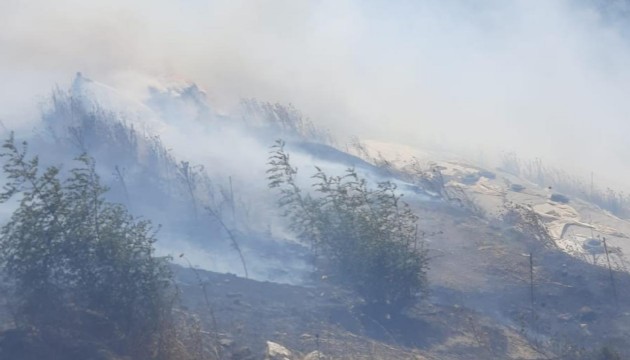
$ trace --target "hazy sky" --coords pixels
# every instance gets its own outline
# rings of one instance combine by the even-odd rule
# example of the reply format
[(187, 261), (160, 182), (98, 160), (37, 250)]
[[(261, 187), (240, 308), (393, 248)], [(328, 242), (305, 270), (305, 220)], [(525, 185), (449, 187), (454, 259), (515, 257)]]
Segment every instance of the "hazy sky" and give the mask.
[(610, 1), (615, 10), (606, 17), (588, 1), (534, 0), (465, 1), (461, 0), (393, 1), (365, 0), (276, 1), (126, 0), (92, 1), (74, 0), (0, 0), (0, 119), (9, 126), (17, 125), (38, 109), (34, 105), (57, 83), (67, 85), (76, 71), (113, 86), (131, 86), (151, 78), (171, 78), (195, 81), (207, 90), (210, 98), (220, 108), (227, 109), (241, 97), (255, 97), (265, 100), (294, 104), (317, 122), (342, 133), (415, 144), (438, 141), (450, 146), (514, 150), (526, 157), (542, 156), (552, 162), (565, 162), (568, 168), (586, 172), (593, 170), (604, 179), (614, 179), (613, 171), (624, 176), (615, 182), (630, 180), (630, 141), (630, 39), (626, 37), (625, 20), (614, 11), (624, 10), (625, 1)]

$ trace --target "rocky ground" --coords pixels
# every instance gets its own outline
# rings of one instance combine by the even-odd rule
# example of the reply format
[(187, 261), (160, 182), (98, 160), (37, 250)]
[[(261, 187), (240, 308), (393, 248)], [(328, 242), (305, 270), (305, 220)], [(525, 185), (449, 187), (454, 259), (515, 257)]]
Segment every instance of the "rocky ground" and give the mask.
[[(177, 273), (186, 309), (199, 315), (208, 329), (214, 323), (227, 359), (260, 359), (278, 343), (292, 353), (286, 359), (300, 359), (319, 350), (320, 358), (331, 359), (542, 359), (562, 357), (570, 359), (574, 350), (583, 347), (596, 349), (607, 345), (626, 352), (630, 315), (630, 277), (624, 272), (614, 272), (616, 295), (613, 291), (607, 269), (584, 262), (558, 249), (541, 244), (515, 231), (509, 226), (498, 227), (441, 204), (417, 205), (423, 223), (442, 230), (428, 238), (431, 250), (431, 295), (406, 312), (378, 319), (366, 315), (361, 301), (354, 294), (330, 284), (330, 279), (317, 277), (307, 286), (295, 286), (253, 281), (238, 277), (181, 268)], [(533, 274), (530, 274), (529, 253), (533, 254)]]
[[(333, 359), (573, 359), (571, 351), (584, 346), (596, 349), (607, 345), (626, 352), (630, 317), (630, 279), (626, 273), (614, 272), (617, 303), (611, 288), (609, 273), (604, 268), (586, 263), (557, 249), (548, 248), (513, 231), (509, 227), (499, 228), (444, 206), (433, 204), (420, 209), (423, 221), (444, 230), (430, 237), (432, 268), (430, 272), (431, 291), (428, 297), (401, 314), (389, 314), (377, 319), (366, 314), (363, 301), (354, 294), (332, 284), (331, 280), (319, 274), (302, 286), (255, 281), (235, 276), (176, 266), (174, 270), (181, 295), (180, 311), (200, 318), (207, 347), (219, 348), (221, 359), (247, 360), (252, 359), (312, 360)], [(0, 335), (0, 340), (39, 351), (33, 358), (47, 353), (46, 347), (38, 346), (33, 334), (22, 334), (6, 331)], [(529, 258), (522, 254), (534, 253), (534, 296), (532, 305)], [(90, 358), (110, 359), (104, 351), (90, 353)], [(94, 344), (77, 345), (77, 351), (95, 348)], [(10, 318), (5, 311), (2, 324), (10, 324)]]

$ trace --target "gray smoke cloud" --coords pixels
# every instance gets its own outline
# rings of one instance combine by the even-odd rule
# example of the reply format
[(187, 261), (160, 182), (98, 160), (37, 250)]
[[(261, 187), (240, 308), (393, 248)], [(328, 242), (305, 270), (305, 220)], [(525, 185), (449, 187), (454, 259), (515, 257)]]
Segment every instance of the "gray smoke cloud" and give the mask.
[(630, 168), (624, 163), (630, 152), (626, 136), (630, 129), (630, 66), (630, 45), (626, 36), (625, 2), (492, 0), (471, 2), (457, 0), (435, 1), (293, 1), (189, 0), (89, 1), (3, 0), (0, 5), (0, 118), (7, 127), (29, 126), (27, 121), (37, 113), (36, 105), (55, 84), (66, 85), (77, 71), (133, 94), (156, 79), (186, 79), (202, 85), (217, 108), (227, 112), (243, 96), (294, 104), (319, 124), (341, 134), (395, 141), (418, 146), (445, 146), (467, 152), (471, 149), (516, 151), (526, 157), (540, 157), (583, 175), (594, 170), (597, 179), (620, 186), (630, 177)]

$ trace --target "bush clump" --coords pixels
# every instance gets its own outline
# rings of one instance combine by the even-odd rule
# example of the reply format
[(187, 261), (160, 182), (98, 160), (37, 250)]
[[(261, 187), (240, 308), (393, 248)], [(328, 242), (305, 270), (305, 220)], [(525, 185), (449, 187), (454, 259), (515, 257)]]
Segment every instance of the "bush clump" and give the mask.
[(292, 229), (303, 239), (310, 243), (314, 253), (323, 257), (330, 266), (332, 278), (349, 285), (361, 295), (375, 309), (390, 311), (408, 305), (427, 288), (426, 272), (428, 268), (427, 251), (417, 229), (417, 217), (396, 191), (396, 185), (390, 182), (379, 182), (374, 190), (369, 188), (367, 182), (352, 169), (347, 169), (344, 176), (330, 176), (320, 169), (313, 176), (314, 194), (305, 194), (296, 182), (297, 169), (291, 166), (288, 155), (284, 150), (284, 142), (279, 140), (272, 148), (269, 160), (269, 186), (279, 190), (279, 204), (288, 218)]
[(77, 158), (78, 165), (63, 176), (60, 167), (50, 167), (41, 172), (37, 157), (27, 159), (27, 143), (17, 146), (12, 135), (4, 144), (2, 153), (4, 174), (7, 180), (0, 198), (1, 204), (17, 199), (17, 207), (9, 220), (0, 230), (0, 267), (10, 282), (16, 323), (19, 328), (37, 329), (41, 334), (54, 334), (57, 338), (62, 335), (75, 342), (93, 335), (95, 341), (106, 341), (116, 352), (144, 359), (165, 358), (163, 348), (171, 319), (174, 294), (171, 290), (171, 275), (166, 258), (155, 257), (153, 245), (156, 240), (150, 222), (136, 219), (122, 206), (105, 201), (103, 196), (107, 190), (100, 182), (93, 161), (85, 155)]

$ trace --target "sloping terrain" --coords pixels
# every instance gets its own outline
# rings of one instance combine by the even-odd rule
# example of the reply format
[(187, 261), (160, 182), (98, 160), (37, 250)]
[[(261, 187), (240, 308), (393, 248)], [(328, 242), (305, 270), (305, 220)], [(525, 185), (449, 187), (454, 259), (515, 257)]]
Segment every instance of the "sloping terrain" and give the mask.
[[(362, 302), (355, 295), (319, 279), (305, 287), (252, 281), (233, 276), (199, 272), (201, 280), (205, 285), (209, 303), (205, 303), (200, 280), (189, 270), (180, 270), (179, 275), (186, 306), (204, 319), (211, 328), (210, 310), (215, 314), (221, 339), (228, 345), (226, 351), (238, 358), (261, 358), (267, 340), (282, 344), (294, 353), (303, 354), (318, 350), (333, 359), (519, 359), (572, 358), (575, 348), (610, 346), (624, 351), (628, 334), (628, 315), (630, 310), (623, 299), (618, 309), (612, 297), (608, 275), (605, 269), (585, 263), (559, 250), (549, 250), (512, 233), (489, 228), (463, 214), (452, 214), (450, 209), (423, 209), (425, 224), (439, 225), (445, 231), (432, 239), (431, 295), (408, 312), (385, 319), (372, 319), (362, 311)], [(533, 311), (530, 294), (529, 259), (521, 255), (529, 249), (535, 251)], [(630, 278), (622, 273), (615, 273), (620, 299), (628, 298)]]
[[(209, 347), (220, 349), (221, 359), (259, 359), (269, 356), (269, 341), (286, 347), (292, 354), (290, 360), (317, 355), (317, 359), (578, 359), (580, 348), (597, 349), (608, 345), (625, 354), (630, 352), (630, 279), (623, 254), (630, 251), (630, 223), (583, 200), (559, 194), (542, 184), (534, 184), (504, 170), (483, 168), (463, 162), (445, 159), (446, 155), (390, 144), (370, 142), (335, 147), (295, 111), (280, 106), (247, 102), (246, 111), (232, 116), (215, 114), (196, 85), (166, 90), (151, 89), (148, 100), (131, 102), (110, 89), (78, 75), (71, 93), (57, 97), (52, 110), (45, 114), (42, 126), (52, 133), (35, 137), (34, 149), (43, 151), (45, 161), (72, 158), (79, 149), (95, 156), (101, 175), (112, 187), (111, 198), (163, 225), (158, 247), (161, 255), (172, 255), (181, 304), (178, 311), (199, 318)], [(308, 173), (299, 181), (310, 189), (308, 170), (317, 166), (338, 175), (351, 166), (372, 185), (384, 180), (394, 182), (419, 219), (418, 230), (428, 246), (430, 263), (428, 295), (406, 311), (372, 317), (359, 295), (336, 285), (322, 269), (314, 269), (308, 247), (299, 242), (279, 213), (274, 195), (266, 187), (266, 151), (277, 137), (285, 138), (293, 161)], [(26, 344), (37, 337), (7, 331), (0, 336), (3, 344)], [(3, 308), (1, 329), (11, 327), (11, 314)]]
[[(180, 274), (187, 306), (208, 319), (209, 308), (214, 311), (220, 332), (237, 353), (262, 354), (267, 340), (282, 344), (294, 352), (304, 354), (318, 350), (330, 358), (423, 359), (518, 359), (572, 358), (574, 349), (610, 346), (625, 352), (630, 310), (625, 300), (630, 296), (630, 278), (626, 273), (616, 272), (615, 277), (619, 306), (615, 302), (607, 270), (583, 261), (556, 248), (548, 248), (506, 226), (502, 228), (493, 227), (461, 210), (452, 208), (440, 203), (416, 205), (425, 229), (442, 229), (430, 236), (431, 259), (431, 295), (408, 312), (385, 319), (374, 319), (366, 316), (356, 295), (336, 287), (321, 279), (314, 280), (306, 287), (253, 282), (245, 279), (201, 272), (211, 304), (205, 304), (199, 280), (185, 269)], [(533, 300), (528, 256), (530, 252), (534, 255)]]

